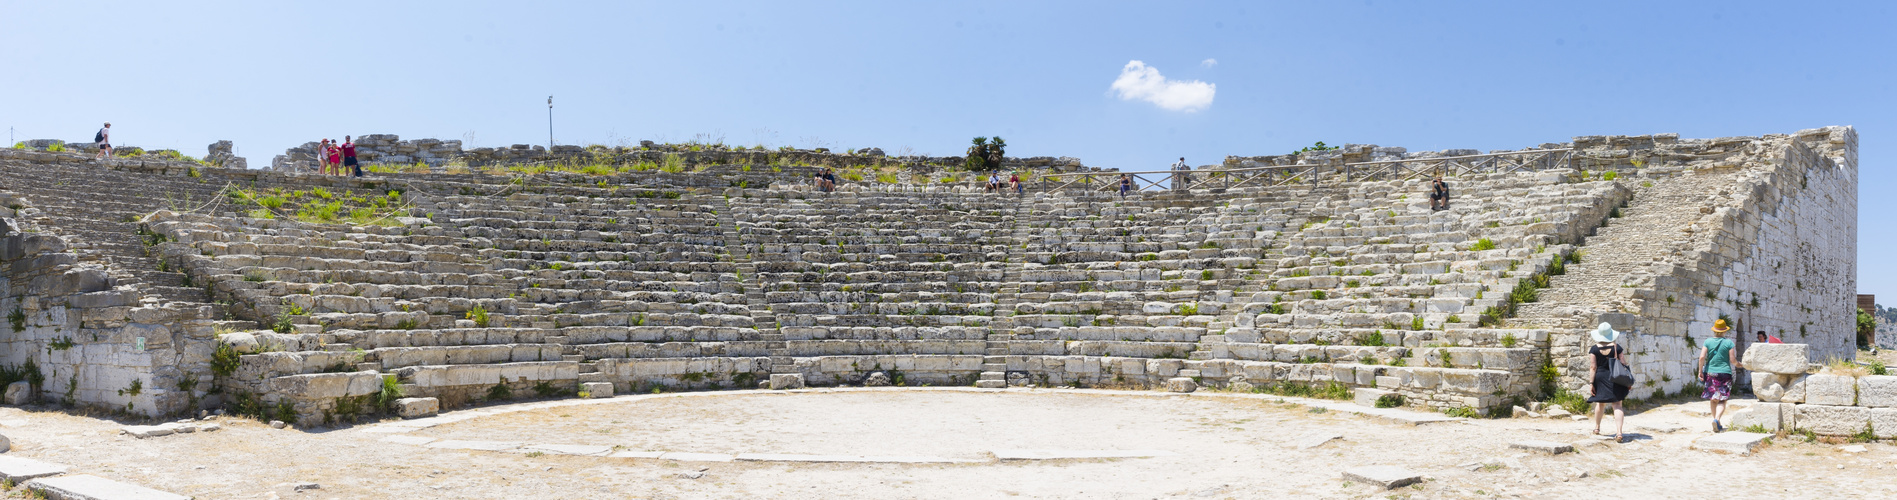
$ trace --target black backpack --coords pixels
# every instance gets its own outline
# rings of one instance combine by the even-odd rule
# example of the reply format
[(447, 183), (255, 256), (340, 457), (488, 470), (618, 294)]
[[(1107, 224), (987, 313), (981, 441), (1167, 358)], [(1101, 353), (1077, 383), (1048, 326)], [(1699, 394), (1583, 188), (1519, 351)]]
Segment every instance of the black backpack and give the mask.
[(104, 129), (102, 129), (95, 133), (95, 137), (94, 142), (96, 143), (105, 141), (105, 136)]

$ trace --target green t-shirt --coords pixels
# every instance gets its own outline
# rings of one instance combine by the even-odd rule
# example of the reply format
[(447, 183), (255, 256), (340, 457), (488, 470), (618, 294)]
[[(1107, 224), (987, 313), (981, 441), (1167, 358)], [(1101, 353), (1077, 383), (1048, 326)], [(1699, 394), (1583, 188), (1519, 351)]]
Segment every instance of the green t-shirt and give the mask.
[(1708, 338), (1703, 344), (1708, 352), (1705, 373), (1714, 373), (1733, 374), (1729, 355), (1734, 344), (1727, 338)]

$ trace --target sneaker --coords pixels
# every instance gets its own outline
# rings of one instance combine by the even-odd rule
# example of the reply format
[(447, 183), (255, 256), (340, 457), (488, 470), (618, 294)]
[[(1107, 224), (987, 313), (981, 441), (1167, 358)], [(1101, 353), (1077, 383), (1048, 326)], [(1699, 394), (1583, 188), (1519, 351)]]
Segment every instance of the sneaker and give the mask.
[(1717, 433), (1723, 432), (1723, 426), (1718, 420), (1714, 420), (1714, 432)]

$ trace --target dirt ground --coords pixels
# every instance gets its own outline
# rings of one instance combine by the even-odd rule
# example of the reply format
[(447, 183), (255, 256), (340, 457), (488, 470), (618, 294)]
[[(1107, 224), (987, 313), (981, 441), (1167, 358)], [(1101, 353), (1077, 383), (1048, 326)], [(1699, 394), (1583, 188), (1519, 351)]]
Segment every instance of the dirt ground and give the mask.
[[(1537, 419), (1466, 420), (1414, 426), (1267, 397), (1210, 393), (1187, 396), (1039, 390), (823, 390), (798, 393), (732, 392), (692, 397), (642, 397), (484, 416), (398, 435), (467, 440), (617, 446), (624, 450), (738, 453), (917, 455), (980, 460), (969, 464), (821, 464), (766, 462), (702, 462), (440, 449), (384, 441), (371, 424), (333, 430), (277, 430), (253, 421), (217, 417), (224, 431), (136, 439), (119, 434), (117, 422), (56, 412), (0, 408), (0, 430), (12, 440), (14, 455), (71, 465), (74, 473), (92, 474), (201, 498), (1165, 498), (1550, 498), (1563, 497), (1888, 498), (1897, 495), (1897, 447), (1873, 442), (1864, 453), (1846, 453), (1835, 443), (1806, 443), (1797, 436), (1781, 437), (1752, 457), (1689, 450), (1692, 440), (1711, 434), (1709, 418), (1688, 412), (1705, 403), (1664, 405), (1628, 417), (1629, 443), (1615, 444), (1590, 437), (1591, 423)], [(1148, 458), (1018, 461), (993, 461), (992, 450), (1013, 448), (1068, 450), (1167, 450), (1177, 455)], [(1398, 465), (1427, 476), (1422, 484), (1389, 491), (1341, 480), (1342, 470), (1363, 465)], [(1523, 439), (1577, 443), (1578, 452), (1547, 457), (1507, 448)], [(1300, 438), (1330, 433), (1343, 438), (1300, 450)], [(321, 489), (293, 493), (291, 483), (316, 482)]]

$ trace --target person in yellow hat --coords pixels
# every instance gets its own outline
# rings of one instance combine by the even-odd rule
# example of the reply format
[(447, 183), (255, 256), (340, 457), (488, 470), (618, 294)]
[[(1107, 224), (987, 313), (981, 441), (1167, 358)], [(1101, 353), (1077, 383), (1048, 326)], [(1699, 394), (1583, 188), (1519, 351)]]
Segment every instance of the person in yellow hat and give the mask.
[(1696, 368), (1696, 373), (1702, 381), (1703, 387), (1701, 398), (1708, 399), (1715, 432), (1723, 432), (1723, 426), (1720, 421), (1726, 410), (1734, 374), (1733, 350), (1735, 344), (1725, 336), (1731, 329), (1726, 320), (1722, 318), (1715, 321), (1712, 329), (1713, 337), (1702, 342)]

